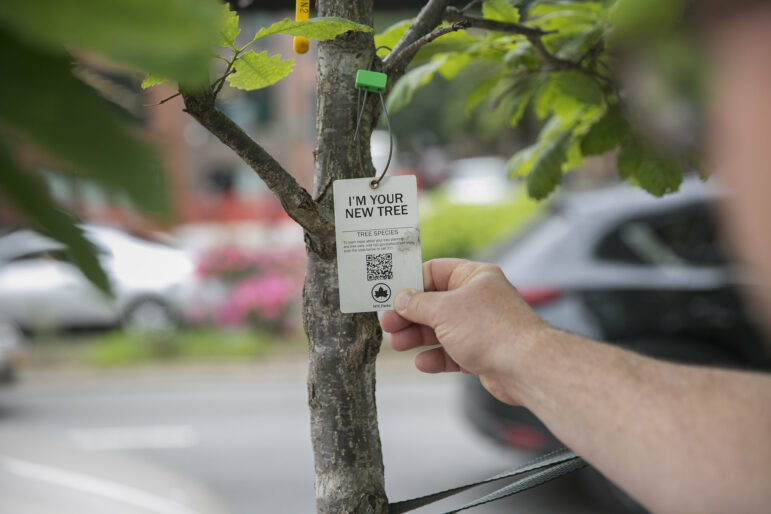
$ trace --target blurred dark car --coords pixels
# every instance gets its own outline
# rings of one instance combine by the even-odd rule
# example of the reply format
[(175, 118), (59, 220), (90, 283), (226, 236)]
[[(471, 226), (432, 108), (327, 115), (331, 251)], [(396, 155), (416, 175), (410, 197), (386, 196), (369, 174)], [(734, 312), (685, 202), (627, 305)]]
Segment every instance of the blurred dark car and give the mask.
[[(681, 362), (769, 370), (771, 364), (761, 336), (745, 307), (738, 289), (750, 282), (730, 266), (718, 237), (710, 205), (721, 194), (716, 188), (696, 180), (686, 180), (679, 193), (659, 199), (625, 185), (590, 192), (567, 193), (553, 204), (548, 213), (513, 241), (496, 252), (489, 260), (496, 263), (540, 316), (555, 327), (622, 346), (644, 354)], [(501, 445), (541, 453), (562, 445), (527, 409), (505, 405), (488, 394), (474, 377), (465, 377), (463, 410), (474, 427)], [(589, 475), (589, 485), (620, 511), (642, 511), (634, 502), (596, 473)]]

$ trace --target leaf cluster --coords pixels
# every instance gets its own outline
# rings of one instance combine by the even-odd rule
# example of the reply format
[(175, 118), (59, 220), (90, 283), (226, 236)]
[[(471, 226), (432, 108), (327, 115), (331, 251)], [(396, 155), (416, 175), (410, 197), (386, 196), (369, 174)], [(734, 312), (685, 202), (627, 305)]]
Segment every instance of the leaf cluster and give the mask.
[[(209, 85), (215, 95), (219, 93), (225, 83), (235, 88), (247, 91), (259, 89), (273, 85), (291, 73), (294, 65), (294, 58), (282, 59), (280, 54), (269, 56), (267, 51), (259, 52), (249, 49), (254, 43), (265, 37), (275, 34), (283, 34), (319, 40), (331, 40), (344, 33), (351, 31), (372, 32), (371, 28), (342, 18), (334, 17), (321, 17), (298, 21), (285, 18), (267, 27), (260, 28), (246, 45), (236, 46), (236, 39), (240, 32), (238, 14), (231, 10), (228, 4), (221, 4), (219, 16), (219, 36), (217, 42), (229, 55), (221, 58), (225, 63), (224, 72)], [(165, 82), (164, 76), (151, 73), (143, 80), (142, 87), (147, 88)]]
[[(394, 86), (388, 99), (388, 107), (391, 113), (407, 106), (419, 88), (429, 83), (437, 74), (449, 80), (470, 69), (470, 64), (482, 61), (488, 62), (491, 71), (479, 79), (468, 95), (465, 108), (467, 115), (481, 107), (502, 111), (511, 126), (516, 126), (529, 110), (542, 124), (537, 141), (512, 156), (507, 167), (510, 177), (525, 177), (530, 197), (544, 199), (559, 185), (565, 173), (580, 166), (585, 157), (616, 151), (619, 176), (658, 196), (677, 190), (682, 179), (682, 168), (678, 157), (657, 155), (639, 138), (626, 118), (615, 80), (612, 47), (616, 20), (623, 20), (623, 30), (643, 30), (629, 22), (628, 11), (651, 11), (640, 6), (642, 0), (592, 1), (574, 1), (540, 0), (528, 3), (503, 0), (486, 0), (481, 3), (481, 18), (462, 13), (480, 27), (493, 26), (501, 31), (472, 29), (443, 36), (421, 48), (411, 67)], [(402, 36), (412, 21), (406, 20), (390, 27), (376, 37), (375, 45), (386, 45)], [(682, 10), (671, 8), (667, 12), (670, 17), (678, 15)]]

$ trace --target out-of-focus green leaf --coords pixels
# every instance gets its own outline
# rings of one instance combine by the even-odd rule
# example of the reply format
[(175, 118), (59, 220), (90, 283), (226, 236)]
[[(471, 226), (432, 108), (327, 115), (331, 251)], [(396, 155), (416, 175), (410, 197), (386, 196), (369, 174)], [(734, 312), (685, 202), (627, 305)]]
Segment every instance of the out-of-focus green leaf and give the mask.
[(692, 169), (696, 171), (701, 181), (707, 181), (710, 175), (709, 170), (707, 166), (703, 160), (701, 156), (696, 155), (692, 155), (687, 159), (687, 163)]
[(294, 59), (282, 60), (280, 55), (268, 56), (266, 51), (259, 54), (251, 50), (238, 57), (234, 64), (236, 72), (230, 75), (226, 79), (232, 87), (244, 90), (254, 90), (272, 85), (288, 75), (292, 70)]
[(522, 117), (529, 102), (531, 97), (532, 91), (527, 91), (513, 97), (513, 101), (509, 105), (507, 109), (507, 117), (509, 125), (513, 127), (517, 125)]
[(37, 52), (0, 33), (0, 62), (14, 73), (14, 78), (0, 81), (0, 122), (22, 133), (62, 160), (66, 169), (85, 174), (90, 178), (104, 184), (125, 190), (140, 208), (161, 214), (166, 213), (168, 208), (164, 184), (164, 177), (157, 154), (128, 134), (108, 112), (103, 104), (90, 89), (72, 76), (68, 59)]
[(588, 130), (582, 139), (580, 145), (581, 150), (584, 155), (598, 155), (606, 153), (616, 147), (626, 135), (628, 131), (628, 126), (618, 108), (612, 108), (606, 112), (604, 116)]
[(158, 75), (153, 73), (148, 73), (150, 74), (146, 75), (141, 84), (142, 89), (146, 89), (153, 86), (161, 84), (167, 81), (167, 79)]
[(513, 49), (507, 52), (504, 58), (504, 64), (510, 68), (516, 68), (533, 69), (540, 63), (531, 44), (527, 41), (522, 41)]
[(230, 5), (226, 3), (221, 5), (221, 19), (220, 23), (218, 45), (225, 47), (234, 47), (236, 36), (240, 33), (239, 22), (239, 18), (238, 14), (230, 10)]
[[(415, 19), (406, 19), (398, 22), (392, 25), (379, 34), (375, 35), (374, 43), (376, 48), (383, 46), (393, 49)], [(378, 54), (381, 58), (388, 54), (388, 50), (383, 49), (378, 52)]]
[(453, 53), (447, 55), (447, 56), (437, 70), (442, 77), (447, 80), (451, 80), (455, 77), (467, 66), (473, 62), (472, 56), (464, 53)]
[(585, 75), (577, 71), (568, 71), (560, 74), (555, 78), (555, 86), (560, 93), (568, 96), (584, 104), (589, 104), (598, 105), (602, 103), (602, 93), (595, 82)]
[(401, 77), (393, 87), (386, 101), (386, 106), (389, 113), (394, 113), (407, 105), (411, 100), (416, 90), (430, 81), (436, 72), (445, 62), (445, 58), (437, 58), (437, 59), (416, 67), (410, 70)]
[(467, 98), (465, 110), (467, 117), (471, 112), (486, 96), (501, 80), (504, 74), (500, 72), (484, 78), (473, 87)]
[(439, 54), (455, 52), (458, 53), (465, 53), (474, 57), (480, 57), (479, 50), (475, 45), (480, 42), (480, 38), (470, 35), (465, 31), (457, 31), (446, 34), (423, 46), (417, 53), (411, 62), (414, 66), (431, 60)]
[(0, 4), (0, 26), (29, 44), (48, 51), (62, 53), (64, 48), (98, 52), (112, 60), (163, 75), (193, 87), (204, 86), (208, 80), (208, 69), (211, 53), (216, 44), (218, 24), (221, 20), (219, 3), (211, 0), (3, 0)]
[(506, 169), (507, 175), (511, 178), (521, 177), (526, 175), (530, 172), (532, 165), (540, 146), (537, 142), (520, 150), (511, 157), (507, 163)]
[(557, 138), (545, 145), (536, 156), (533, 162), (532, 167), (527, 177), (527, 188), (529, 196), (537, 200), (541, 200), (547, 197), (560, 183), (562, 176), (563, 165), (567, 159), (567, 153), (571, 136), (570, 132), (564, 132)]
[(339, 35), (349, 31), (373, 32), (372, 28), (343, 18), (335, 17), (319, 17), (301, 21), (296, 21), (286, 18), (273, 24), (268, 27), (261, 28), (256, 34), (252, 41), (253, 42), (269, 35), (280, 33), (320, 40), (329, 40), (334, 39)]
[(109, 280), (98, 260), (96, 250), (68, 214), (57, 208), (45, 187), (40, 181), (17, 168), (4, 145), (0, 144), (0, 191), (7, 201), (11, 203), (34, 224), (40, 232), (62, 243), (67, 247), (73, 262), (92, 283), (107, 294), (111, 292)]
[(609, 16), (610, 24), (614, 30), (614, 39), (633, 38), (644, 38), (649, 39), (667, 32), (682, 18), (686, 5), (686, 0), (617, 0), (610, 9)]
[(560, 94), (556, 87), (554, 77), (550, 77), (543, 81), (535, 96), (534, 103), (534, 112), (539, 119), (544, 119), (549, 113), (553, 111), (554, 105), (553, 103), (556, 96)]
[(539, 82), (537, 78), (532, 76), (513, 80), (507, 85), (499, 95), (500, 100), (500, 107), (504, 110), (506, 118), (510, 126), (516, 126), (522, 117), (528, 105)]
[(482, 11), (483, 17), (490, 20), (513, 23), (518, 23), (520, 18), (519, 15), (519, 11), (507, 0), (486, 0), (482, 5)]
[(597, 19), (603, 17), (604, 8), (599, 2), (582, 1), (578, 2), (572, 1), (543, 1), (534, 3), (528, 12), (531, 17), (542, 17), (547, 15), (558, 14), (564, 15), (567, 14), (580, 14)]
[(682, 181), (682, 167), (676, 160), (659, 157), (644, 147), (636, 141), (629, 137), (622, 142), (620, 151), (617, 158), (617, 167), (619, 175), (622, 179), (628, 179), (635, 182), (643, 189), (656, 196), (660, 196), (677, 191)]

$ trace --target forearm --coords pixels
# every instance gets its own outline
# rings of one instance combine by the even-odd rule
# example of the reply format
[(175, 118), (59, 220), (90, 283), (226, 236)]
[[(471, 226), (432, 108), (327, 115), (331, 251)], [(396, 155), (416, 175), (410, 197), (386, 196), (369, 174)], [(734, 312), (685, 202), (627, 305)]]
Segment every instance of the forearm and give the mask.
[(517, 359), (513, 394), (532, 411), (564, 442), (654, 512), (762, 512), (771, 501), (771, 378), (761, 375), (675, 365), (654, 360), (563, 332), (551, 330), (510, 357)]

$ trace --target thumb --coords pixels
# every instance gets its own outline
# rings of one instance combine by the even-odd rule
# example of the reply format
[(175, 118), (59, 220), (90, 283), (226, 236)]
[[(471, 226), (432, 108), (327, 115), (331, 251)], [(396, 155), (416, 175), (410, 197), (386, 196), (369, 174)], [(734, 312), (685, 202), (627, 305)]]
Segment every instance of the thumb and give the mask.
[(395, 298), (394, 303), (394, 307), (397, 313), (409, 321), (433, 327), (439, 311), (439, 296), (443, 293), (433, 292), (419, 292), (413, 289), (407, 289), (400, 292)]

